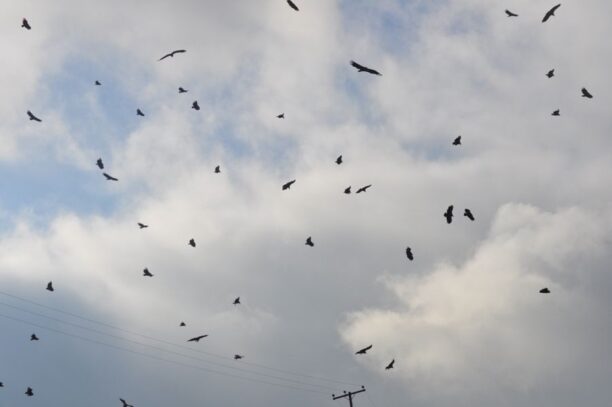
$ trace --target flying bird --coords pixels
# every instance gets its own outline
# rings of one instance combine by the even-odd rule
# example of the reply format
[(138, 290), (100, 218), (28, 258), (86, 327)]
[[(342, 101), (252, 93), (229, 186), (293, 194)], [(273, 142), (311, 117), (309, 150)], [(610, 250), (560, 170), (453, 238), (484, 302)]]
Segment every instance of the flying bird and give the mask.
[(453, 214), (453, 205), (450, 205), (447, 209), (445, 213), (444, 212), (444, 217), (445, 217), (448, 224), (449, 224), (452, 222)]
[(556, 110), (550, 115), (555, 116), (560, 116), (560, 110), (558, 109)]
[(28, 30), (32, 29), (31, 28), (31, 25), (30, 27), (29, 23), (26, 18), (24, 18), (22, 19), (22, 23), (21, 27), (26, 28)]
[(153, 274), (149, 272), (148, 268), (144, 268), (143, 272), (143, 276), (148, 277), (153, 277)]
[(121, 398), (119, 399), (122, 403), (122, 407), (135, 407), (132, 405), (127, 403), (124, 399)]
[(138, 108), (137, 109), (137, 115), (140, 116), (144, 117), (145, 116), (143, 112)]
[(37, 334), (31, 334), (30, 341), (39, 341), (39, 338), (35, 335)]
[(366, 192), (368, 188), (369, 188), (373, 185), (370, 184), (365, 186), (364, 186), (360, 188), (356, 191), (357, 194), (362, 192)]
[(55, 291), (54, 290), (51, 280), (47, 285), (46, 290), (47, 290), (51, 292)]
[(188, 340), (188, 342), (198, 342), (202, 339), (208, 336), (209, 335), (202, 335), (195, 337)]
[(311, 247), (314, 247), (314, 243), (312, 242), (312, 238), (310, 237), (309, 236), (306, 240), (305, 245), (307, 245)]
[(173, 57), (175, 54), (180, 53), (184, 53), (187, 51), (183, 49), (179, 50), (175, 50), (165, 55), (158, 60), (159, 61), (160, 61), (168, 57)]
[(551, 69), (551, 70), (547, 72), (546, 76), (549, 78), (550, 78), (554, 77), (554, 73), (555, 69)]
[(138, 222), (137, 225), (138, 225), (140, 229), (148, 228), (149, 226), (140, 222)]
[(461, 145), (461, 137), (463, 136), (459, 136), (455, 138), (452, 144), (452, 145), (456, 146)]
[(104, 169), (104, 165), (102, 159), (100, 158), (98, 158), (96, 162), (96, 166), (97, 165), (99, 169)]
[(190, 245), (192, 247), (196, 247), (196, 244), (194, 239), (192, 238), (191, 238), (188, 243), (188, 245)]
[(38, 122), (42, 122), (42, 120), (35, 116), (32, 112), (28, 110), (27, 113), (29, 120), (37, 121)]
[(346, 194), (350, 194), (351, 192), (351, 186), (350, 186), (348, 187), (344, 190), (345, 195)]
[(197, 101), (194, 101), (192, 104), (192, 109), (198, 110), (199, 112), (200, 108), (199, 105)]
[(97, 86), (101, 86), (101, 84), (97, 79), (94, 84)]
[(118, 179), (104, 172), (103, 175), (106, 179), (107, 180), (114, 181), (118, 181)]
[(343, 163), (342, 155), (338, 156), (335, 162), (339, 165)]
[(27, 387), (27, 389), (25, 393), (23, 394), (26, 394), (28, 396), (33, 396), (33, 391), (31, 387)]
[(582, 91), (582, 97), (585, 97), (591, 99), (593, 98), (592, 94), (585, 88), (582, 88), (581, 93)]
[(290, 189), (291, 185), (295, 183), (296, 181), (297, 180), (293, 180), (288, 182), (284, 184), (283, 183), (282, 190), (285, 190)]
[(393, 359), (385, 368), (385, 370), (388, 370), (394, 368), (394, 366), (395, 360)]
[(236, 360), (243, 359), (244, 357), (243, 355), (235, 354), (234, 356), (234, 360)]
[(221, 171), (220, 172), (220, 167), (218, 164), (215, 168), (214, 172), (216, 173), (220, 173)]
[(562, 5), (560, 4), (558, 4), (552, 8), (547, 12), (542, 20), (542, 23), (546, 22), (549, 18), (555, 15), (555, 11)]
[(365, 353), (373, 347), (373, 345), (370, 345), (366, 347), (359, 350), (355, 353), (356, 355), (361, 354), (367, 354)]
[(549, 294), (550, 292), (551, 291), (547, 288), (543, 288), (538, 292), (544, 294)]
[(285, 116), (284, 113), (282, 113), (276, 116), (276, 117), (280, 119), (284, 119)]
[(185, 322), (181, 322), (179, 326), (181, 327), (185, 327), (186, 325), (186, 323)]
[(179, 94), (182, 93), (186, 93), (189, 91), (181, 87), (178, 88), (178, 92)]
[(414, 257), (413, 258), (413, 254), (410, 247), (407, 247), (405, 251), (406, 253), (407, 258), (411, 261), (413, 261)]
[(4, 387), (4, 386), (3, 382), (0, 382), (0, 387)]
[(505, 12), (508, 17), (518, 17), (518, 14), (516, 14), (506, 9)]
[(240, 299), (240, 297), (238, 297), (233, 301), (233, 305), (237, 305), (241, 304)]
[(464, 216), (471, 220), (472, 221), (476, 220), (475, 219), (471, 211), (471, 210), (466, 208), (464, 211)]
[(375, 70), (364, 66), (354, 61), (351, 61), (351, 65), (357, 69), (359, 73), (360, 72), (365, 72), (376, 75), (382, 76), (382, 74)]
[(297, 11), (299, 11), (299, 8), (292, 2), (294, 1), (288, 0), (287, 1), (288, 5), (292, 8)]

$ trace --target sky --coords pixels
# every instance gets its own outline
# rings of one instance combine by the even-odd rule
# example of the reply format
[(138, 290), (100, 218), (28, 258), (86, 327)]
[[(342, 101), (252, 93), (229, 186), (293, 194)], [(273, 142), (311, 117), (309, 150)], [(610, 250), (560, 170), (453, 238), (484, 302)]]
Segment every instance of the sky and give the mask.
[[(137, 407), (175, 405), (346, 406), (347, 399), (332, 401), (332, 395), (367, 388), (353, 399), (356, 406), (475, 407), (491, 405), (549, 407), (608, 405), (612, 401), (610, 341), (612, 212), (610, 140), (612, 3), (601, 0), (565, 1), (546, 24), (540, 20), (556, 2), (537, 0), (488, 1), (482, 0), (296, 0), (297, 12), (283, 0), (235, 1), (23, 1), (0, 4), (0, 89), (0, 383), (0, 406), (121, 406), (120, 397)], [(356, 71), (351, 59), (382, 72), (382, 77)], [(447, 224), (442, 213), (454, 204), (454, 222)], [(176, 48), (188, 51), (158, 62), (160, 57)], [(595, 96), (591, 100), (580, 96), (583, 86)], [(462, 215), (467, 207), (476, 216), (473, 222)], [(295, 178), (296, 183), (284, 192), (280, 186)], [(104, 180), (104, 171), (120, 179), (116, 182)], [(43, 121), (28, 121), (28, 109)], [(105, 163), (103, 172), (94, 165), (99, 157)], [(415, 260), (406, 259), (406, 246), (411, 248)], [(372, 184), (365, 193), (354, 194), (359, 187)], [(19, 27), (25, 16), (33, 29)], [(354, 352), (373, 344), (365, 356)], [(188, 338), (208, 334), (196, 344)], [(142, 277), (145, 266), (154, 276)], [(56, 291), (44, 290), (50, 280)], [(519, 15), (509, 19), (506, 8)], [(202, 109), (190, 109), (196, 99)], [(451, 144), (461, 134), (461, 146)]]

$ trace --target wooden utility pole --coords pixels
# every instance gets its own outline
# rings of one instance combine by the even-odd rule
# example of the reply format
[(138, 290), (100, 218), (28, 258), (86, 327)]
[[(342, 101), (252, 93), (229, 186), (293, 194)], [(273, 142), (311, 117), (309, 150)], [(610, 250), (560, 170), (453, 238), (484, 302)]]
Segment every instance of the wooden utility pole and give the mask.
[(344, 394), (339, 396), (334, 396), (336, 395), (332, 394), (332, 399), (335, 400), (348, 397), (350, 407), (353, 407), (353, 396), (359, 393), (365, 392), (366, 390), (364, 386), (359, 390), (354, 392), (350, 392), (344, 391)]

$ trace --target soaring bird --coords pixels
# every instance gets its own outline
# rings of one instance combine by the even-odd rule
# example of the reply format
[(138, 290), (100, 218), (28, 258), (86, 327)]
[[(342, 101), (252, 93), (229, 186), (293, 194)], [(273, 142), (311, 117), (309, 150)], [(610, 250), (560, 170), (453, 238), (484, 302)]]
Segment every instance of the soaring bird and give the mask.
[(199, 110), (200, 110), (200, 109), (199, 105), (197, 101), (194, 101), (192, 104), (192, 109)]
[(406, 253), (407, 258), (411, 261), (413, 261), (414, 257), (413, 258), (413, 254), (410, 247), (407, 247), (405, 251)]
[(179, 94), (182, 93), (186, 93), (189, 91), (181, 87), (178, 88), (178, 92)]
[(191, 238), (188, 243), (188, 245), (190, 245), (192, 247), (196, 247), (196, 244), (194, 239), (192, 238)]
[(284, 113), (282, 113), (276, 116), (276, 117), (280, 119), (284, 119), (285, 117)]
[(362, 192), (366, 192), (368, 188), (369, 188), (373, 185), (370, 184), (365, 186), (364, 186), (358, 189), (356, 192), (358, 194)]
[(452, 144), (452, 145), (457, 146), (457, 145), (461, 145), (461, 137), (463, 136), (459, 136), (455, 138)]
[(195, 337), (188, 340), (188, 342), (198, 342), (202, 339), (208, 336), (209, 335), (202, 335)]
[(237, 305), (241, 304), (240, 299), (240, 297), (238, 297), (233, 301), (233, 305)]
[(118, 179), (104, 172), (103, 175), (106, 179), (107, 180), (114, 181), (118, 181)]
[(215, 168), (214, 172), (216, 173), (220, 173), (221, 172), (220, 167), (218, 164)]
[(138, 222), (137, 225), (138, 225), (140, 229), (148, 228), (149, 226), (140, 222)]
[(39, 338), (35, 335), (37, 334), (31, 334), (30, 341), (39, 341)]
[(585, 88), (582, 88), (581, 93), (582, 91), (582, 97), (585, 97), (591, 99), (593, 98), (592, 94)]
[(550, 115), (555, 116), (560, 116), (560, 110), (558, 109), (556, 110)]
[(99, 169), (104, 169), (104, 165), (102, 159), (100, 158), (98, 158), (96, 162), (96, 166), (97, 165)]
[(234, 360), (236, 360), (243, 359), (244, 357), (243, 355), (235, 354), (234, 356)]
[(312, 247), (314, 247), (314, 244), (311, 237), (308, 237), (306, 240), (305, 245)]
[(335, 162), (339, 165), (343, 163), (342, 155), (338, 156)]
[(447, 209), (445, 213), (444, 212), (444, 217), (445, 217), (448, 224), (449, 224), (452, 222), (453, 214), (453, 205), (450, 205)]
[(539, 293), (548, 294), (550, 293), (550, 290), (547, 288), (542, 288), (539, 292)]
[(93, 83), (97, 86), (101, 86), (101, 83), (97, 80)]
[(159, 60), (160, 61), (168, 57), (173, 57), (175, 54), (180, 53), (184, 53), (187, 51), (183, 49), (180, 50), (175, 50), (161, 57)]
[(344, 193), (346, 194), (350, 194), (351, 192), (351, 186), (350, 186), (346, 188), (345, 187)]
[(178, 325), (181, 327), (185, 327), (186, 325), (186, 323), (184, 322), (182, 322)]
[(388, 370), (394, 368), (394, 366), (395, 360), (393, 359), (385, 368), (385, 370)]
[(144, 117), (145, 116), (143, 112), (138, 108), (137, 109), (137, 115), (140, 116)]
[(148, 277), (153, 277), (153, 274), (149, 272), (148, 268), (144, 268), (143, 271), (143, 276)]
[(557, 4), (557, 5), (550, 9), (545, 15), (542, 20), (542, 23), (546, 22), (550, 17), (555, 15), (555, 11), (561, 6), (561, 4)]
[(28, 110), (27, 113), (29, 120), (37, 121), (38, 122), (42, 122), (42, 120), (35, 116), (32, 112)]
[(365, 72), (376, 75), (382, 76), (382, 74), (375, 70), (364, 66), (354, 61), (351, 61), (351, 65), (357, 69), (359, 73), (360, 72)]
[(472, 221), (476, 220), (475, 219), (471, 211), (471, 210), (466, 208), (464, 211), (464, 216), (471, 220)]
[(31, 25), (30, 27), (29, 23), (26, 18), (24, 18), (22, 19), (22, 23), (21, 27), (26, 28), (28, 30), (32, 29), (31, 28)]
[(356, 355), (361, 354), (367, 354), (365, 353), (373, 347), (373, 345), (370, 345), (366, 347), (359, 350), (355, 353)]
[(288, 5), (292, 8), (297, 11), (299, 11), (299, 8), (292, 2), (294, 1), (288, 0), (287, 1)]
[(32, 389), (31, 387), (27, 387), (27, 389), (25, 393), (28, 396), (33, 396), (33, 394), (34, 394)]
[(505, 12), (508, 17), (516, 17), (519, 15), (517, 14), (516, 14), (506, 9)]
[(284, 184), (283, 183), (282, 190), (285, 190), (290, 189), (291, 185), (295, 183), (296, 182), (295, 178), (294, 180), (288, 182)]
[(47, 285), (46, 290), (47, 290), (51, 292), (55, 291), (54, 290), (51, 280)]
[(121, 398), (119, 399), (122, 403), (122, 407), (135, 407), (132, 405), (127, 403), (124, 399)]
[(552, 69), (548, 71), (546, 75), (549, 79), (550, 78), (554, 77), (554, 73), (555, 69)]

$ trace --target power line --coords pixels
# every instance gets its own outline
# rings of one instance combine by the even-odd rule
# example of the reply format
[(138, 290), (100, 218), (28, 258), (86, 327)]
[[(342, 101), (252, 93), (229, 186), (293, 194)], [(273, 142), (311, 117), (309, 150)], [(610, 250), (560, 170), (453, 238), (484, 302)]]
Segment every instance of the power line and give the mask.
[(343, 398), (348, 398), (350, 407), (353, 407), (353, 396), (360, 393), (365, 392), (366, 390), (364, 386), (361, 386), (361, 389), (357, 391), (352, 392), (348, 392), (344, 391), (344, 394), (339, 396), (334, 396), (336, 395), (332, 394), (332, 398), (333, 400), (337, 400)]

